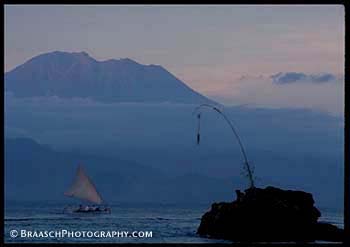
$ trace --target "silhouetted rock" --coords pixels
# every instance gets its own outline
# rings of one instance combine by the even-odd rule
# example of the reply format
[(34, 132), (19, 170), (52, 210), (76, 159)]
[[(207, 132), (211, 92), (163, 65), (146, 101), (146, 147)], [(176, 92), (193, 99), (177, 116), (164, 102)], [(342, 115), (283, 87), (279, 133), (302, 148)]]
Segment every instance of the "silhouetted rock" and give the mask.
[(301, 191), (284, 190), (269, 186), (264, 189), (258, 188), (252, 188), (245, 190), (245, 194), (236, 189), (237, 200), (230, 203), (225, 202), (212, 204), (211, 210), (203, 215), (197, 232), (200, 236), (212, 238), (217, 238), (238, 241), (270, 241), (274, 242), (279, 241), (291, 241), (306, 242), (318, 240), (333, 241), (341, 241), (343, 236), (343, 231), (335, 226), (327, 223), (321, 223), (317, 221), (321, 215), (320, 211), (314, 206), (314, 202), (312, 194)]

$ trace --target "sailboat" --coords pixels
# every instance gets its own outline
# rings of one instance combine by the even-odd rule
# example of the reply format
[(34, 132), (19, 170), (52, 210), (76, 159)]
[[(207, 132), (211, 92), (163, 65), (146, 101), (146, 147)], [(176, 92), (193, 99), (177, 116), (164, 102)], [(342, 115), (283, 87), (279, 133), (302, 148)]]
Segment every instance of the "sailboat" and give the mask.
[(79, 207), (66, 207), (63, 212), (84, 213), (111, 213), (111, 209), (104, 202), (101, 196), (98, 192), (95, 186), (92, 181), (88, 176), (81, 165), (79, 165), (77, 171), (75, 178), (72, 184), (68, 190), (63, 194), (66, 196), (76, 198), (83, 201), (88, 202), (93, 204), (91, 205), (84, 205), (84, 207), (81, 203)]

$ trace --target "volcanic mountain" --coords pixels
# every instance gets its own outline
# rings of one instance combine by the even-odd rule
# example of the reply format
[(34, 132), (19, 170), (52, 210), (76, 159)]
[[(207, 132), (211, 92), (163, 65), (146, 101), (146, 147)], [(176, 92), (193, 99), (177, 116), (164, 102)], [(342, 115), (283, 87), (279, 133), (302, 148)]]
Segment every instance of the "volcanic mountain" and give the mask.
[(10, 71), (5, 74), (5, 90), (17, 97), (56, 96), (63, 98), (88, 98), (102, 102), (162, 102), (191, 103), (197, 104), (213, 102), (204, 96), (196, 92), (161, 66), (157, 65), (142, 65), (128, 58), (122, 59), (112, 59), (104, 61), (97, 61), (85, 52), (66, 52), (56, 51), (39, 55)]

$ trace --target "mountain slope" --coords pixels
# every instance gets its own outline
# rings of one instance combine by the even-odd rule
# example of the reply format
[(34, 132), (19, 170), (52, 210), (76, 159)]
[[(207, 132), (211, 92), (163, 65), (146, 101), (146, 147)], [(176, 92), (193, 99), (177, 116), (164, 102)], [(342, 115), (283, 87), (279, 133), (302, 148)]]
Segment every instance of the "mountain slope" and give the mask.
[(88, 98), (103, 102), (158, 102), (197, 103), (207, 103), (211, 101), (193, 90), (162, 67), (158, 65), (142, 65), (130, 59), (126, 59), (98, 61), (91, 57), (86, 52), (75, 52), (71, 53), (56, 51), (50, 53), (46, 53), (35, 57), (5, 74), (5, 90), (11, 92), (18, 97), (53, 96), (58, 96), (64, 98), (71, 98), (75, 97)]
[(27, 138), (18, 138), (14, 139), (5, 139), (5, 200), (28, 201), (44, 200), (73, 201), (64, 197), (63, 193), (70, 185), (75, 175), (78, 164), (83, 164), (85, 169), (104, 198), (109, 202), (135, 202), (140, 203), (144, 202), (159, 203), (209, 203), (214, 199), (220, 200), (231, 199), (233, 186), (231, 180), (219, 179), (196, 174), (187, 174), (180, 176), (165, 173), (146, 165), (116, 158), (111, 158), (74, 152), (59, 152)]

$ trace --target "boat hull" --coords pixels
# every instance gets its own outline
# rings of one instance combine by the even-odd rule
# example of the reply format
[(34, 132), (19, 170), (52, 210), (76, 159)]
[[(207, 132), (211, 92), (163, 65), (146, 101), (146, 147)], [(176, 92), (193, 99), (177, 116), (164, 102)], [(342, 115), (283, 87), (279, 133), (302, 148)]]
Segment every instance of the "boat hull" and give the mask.
[(66, 213), (83, 214), (111, 214), (111, 209), (108, 207), (107, 207), (100, 209), (88, 209), (73, 207), (67, 207), (63, 209), (63, 212)]

